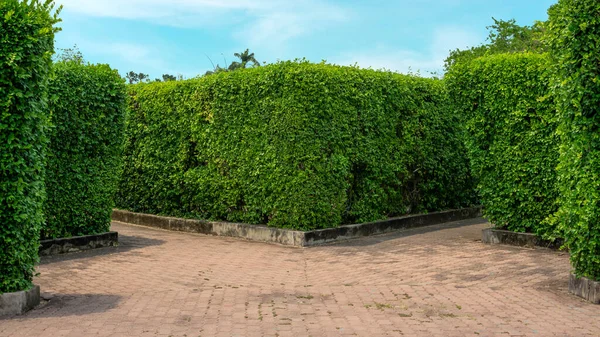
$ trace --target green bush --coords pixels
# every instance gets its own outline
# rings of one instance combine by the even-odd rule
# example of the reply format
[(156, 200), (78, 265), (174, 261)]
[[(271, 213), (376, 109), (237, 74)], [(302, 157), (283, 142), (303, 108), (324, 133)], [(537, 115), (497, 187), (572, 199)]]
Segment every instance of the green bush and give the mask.
[(553, 90), (556, 98), (560, 123), (558, 130), (561, 141), (558, 171), (558, 183), (560, 191), (560, 208), (553, 220), (557, 223), (565, 239), (571, 255), (571, 261), (577, 275), (600, 280), (600, 3), (596, 0), (560, 0), (549, 12), (548, 33), (555, 73)]
[(47, 200), (44, 206), (46, 221), (41, 233), (42, 238), (66, 237), (101, 233), (109, 231), (111, 214), (122, 165), (122, 154), (126, 99), (126, 87), (118, 72), (107, 65), (93, 65), (85, 64), (80, 60), (55, 62), (49, 90), (52, 96), (50, 107), (52, 128), (48, 150), (46, 184)]
[(126, 125), (125, 166), (117, 198), (117, 207), (139, 212), (242, 222), (305, 230), (332, 227), (345, 223), (370, 221), (401, 214), (461, 207), (475, 202), (473, 189), (458, 119), (450, 111), (442, 81), (368, 70), (302, 62), (284, 62), (273, 65), (184, 81), (130, 85), (130, 112)]
[(558, 196), (555, 168), (558, 160), (558, 141), (556, 135), (555, 105), (549, 93), (549, 76), (546, 70), (549, 66), (547, 55), (526, 53), (493, 55), (454, 65), (446, 77), (447, 83), (458, 110), (465, 116), (468, 133), (467, 142), (474, 176), (478, 179), (478, 187), (485, 215), (497, 227), (519, 232), (531, 232), (542, 235), (553, 235), (555, 229), (543, 221), (557, 209), (556, 200)]
[(57, 29), (53, 27), (59, 21), (57, 17), (58, 11), (53, 14), (53, 3), (49, 1), (42, 2), (36, 1), (2, 0), (0, 4), (0, 293), (24, 290), (30, 288), (36, 262), (38, 258), (39, 232), (43, 220), (42, 205), (44, 198), (44, 158), (46, 149), (47, 113), (47, 79), (50, 69), (53, 50), (54, 36)]

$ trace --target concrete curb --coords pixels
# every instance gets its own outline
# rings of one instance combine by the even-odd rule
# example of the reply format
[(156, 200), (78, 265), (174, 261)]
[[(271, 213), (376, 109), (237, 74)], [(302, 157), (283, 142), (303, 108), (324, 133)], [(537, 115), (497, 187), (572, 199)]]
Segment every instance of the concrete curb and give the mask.
[(481, 215), (481, 207), (475, 207), (455, 210), (451, 210), (422, 214), (411, 215), (393, 218), (374, 222), (357, 224), (345, 225), (335, 228), (324, 229), (304, 232), (304, 240), (305, 246), (313, 246), (328, 243), (387, 233), (408, 229), (422, 227), (455, 221), (480, 217)]
[(20, 315), (40, 304), (40, 288), (38, 285), (34, 285), (31, 289), (22, 291), (0, 294), (0, 316), (5, 316)]
[(303, 232), (276, 228), (259, 225), (254, 225), (238, 223), (217, 222), (201, 220), (159, 216), (114, 209), (112, 213), (112, 220), (114, 221), (174, 231), (178, 231), (219, 236), (238, 237), (254, 241), (278, 243), (283, 245), (298, 246), (302, 246)]
[(569, 284), (568, 288), (570, 293), (582, 298), (585, 300), (594, 304), (600, 304), (600, 282), (594, 281), (584, 277), (578, 278), (572, 272), (569, 277)]
[(114, 209), (112, 215), (112, 220), (114, 221), (169, 230), (197, 233), (211, 235), (243, 238), (252, 241), (266, 242), (299, 247), (305, 247), (346, 240), (367, 236), (392, 232), (405, 229), (428, 226), (442, 223), (473, 218), (481, 216), (481, 207), (470, 208), (399, 217), (369, 223), (346, 225), (334, 228), (304, 232), (300, 231), (240, 223), (230, 223), (159, 216)]
[(521, 233), (491, 228), (487, 228), (482, 231), (482, 242), (489, 244), (501, 244), (532, 248), (538, 247), (556, 250), (560, 249), (564, 242), (562, 239), (558, 239), (553, 242), (541, 239), (541, 238), (534, 234), (528, 233)]
[(118, 232), (108, 232), (106, 233), (66, 238), (62, 238), (45, 240), (40, 241), (39, 255), (44, 256), (55, 255), (74, 252), (106, 247), (117, 246), (118, 244)]

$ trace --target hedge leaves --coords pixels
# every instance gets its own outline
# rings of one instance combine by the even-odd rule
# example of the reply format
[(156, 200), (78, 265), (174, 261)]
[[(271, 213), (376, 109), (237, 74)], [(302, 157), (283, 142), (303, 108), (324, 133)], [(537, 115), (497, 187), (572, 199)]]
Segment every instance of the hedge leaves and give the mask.
[(558, 132), (561, 140), (558, 179), (560, 191), (560, 209), (553, 220), (560, 228), (571, 254), (571, 262), (577, 275), (600, 280), (600, 3), (596, 0), (561, 0), (549, 10), (548, 41), (551, 47), (551, 55), (555, 70), (553, 93), (557, 99), (559, 125)]
[(38, 258), (39, 232), (43, 221), (42, 204), (45, 198), (43, 177), (47, 138), (46, 134), (48, 127), (47, 78), (50, 71), (54, 40), (54, 36), (58, 29), (53, 26), (59, 22), (52, 1), (20, 0), (2, 0), (0, 4), (0, 293), (24, 290), (30, 288), (36, 262)]
[(486, 218), (498, 227), (518, 232), (530, 232), (542, 235), (555, 235), (554, 228), (544, 221), (557, 209), (556, 200), (558, 196), (555, 168), (558, 160), (558, 140), (555, 134), (556, 125), (554, 101), (549, 93), (548, 57), (542, 54), (515, 53), (490, 56), (454, 65), (445, 77), (460, 114), (465, 116), (468, 134), (467, 141), (473, 173), (478, 178), (478, 187)]
[(50, 107), (52, 125), (48, 154), (46, 183), (47, 199), (44, 208), (46, 223), (41, 231), (42, 238), (51, 238), (87, 235), (107, 232), (110, 227), (110, 220), (116, 190), (122, 165), (122, 155), (126, 92), (124, 81), (116, 70), (112, 70), (108, 65), (95, 65), (85, 64), (80, 60), (69, 60), (55, 63), (50, 84), (50, 92), (52, 96)]
[(303, 62), (285, 62), (273, 65), (178, 82), (143, 84), (130, 87), (130, 113), (127, 123), (124, 173), (117, 199), (117, 207), (142, 212), (252, 223), (305, 230), (338, 226), (343, 223), (370, 221), (407, 213), (454, 208), (472, 204), (475, 200), (458, 118), (452, 114), (446, 102), (447, 96), (442, 81), (367, 70)]

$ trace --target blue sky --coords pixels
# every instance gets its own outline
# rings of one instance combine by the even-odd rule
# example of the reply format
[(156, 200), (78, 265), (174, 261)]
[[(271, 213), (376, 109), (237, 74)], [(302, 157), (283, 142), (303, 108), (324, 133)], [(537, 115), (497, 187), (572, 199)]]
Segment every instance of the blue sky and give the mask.
[(486, 27), (492, 23), (491, 17), (508, 20), (514, 17), (520, 25), (531, 25), (535, 20), (547, 20), (546, 10), (557, 0), (285, 0), (55, 0), (65, 8), (61, 14), (63, 31), (57, 35), (57, 48), (68, 48), (77, 44), (87, 60), (93, 63), (108, 63), (123, 74), (130, 70), (147, 73), (153, 78), (166, 73), (193, 77), (212, 68), (209, 58), (222, 66), (233, 61), (233, 53), (249, 48), (259, 61), (272, 62), (304, 57), (315, 62), (326, 60), (331, 63), (347, 65), (356, 63), (362, 67), (384, 68), (400, 72), (419, 71), (424, 74), (441, 69), (449, 50), (483, 43), (487, 35)]

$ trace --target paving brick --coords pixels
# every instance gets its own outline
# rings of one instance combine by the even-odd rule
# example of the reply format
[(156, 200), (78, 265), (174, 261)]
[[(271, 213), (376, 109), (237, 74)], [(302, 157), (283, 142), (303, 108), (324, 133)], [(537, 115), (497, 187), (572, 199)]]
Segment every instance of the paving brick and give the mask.
[(116, 223), (112, 227), (120, 233), (121, 246), (59, 256), (44, 257), (38, 269), (40, 276), (35, 280), (47, 301), (23, 316), (0, 320), (0, 336), (321, 336), (600, 336), (600, 308), (568, 294), (567, 289), (570, 268), (567, 254), (561, 252), (481, 244), (481, 230), (489, 226), (481, 218), (307, 249), (292, 248), (227, 238), (164, 231)]

